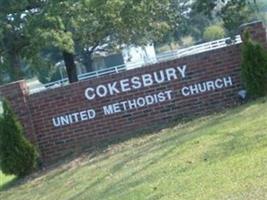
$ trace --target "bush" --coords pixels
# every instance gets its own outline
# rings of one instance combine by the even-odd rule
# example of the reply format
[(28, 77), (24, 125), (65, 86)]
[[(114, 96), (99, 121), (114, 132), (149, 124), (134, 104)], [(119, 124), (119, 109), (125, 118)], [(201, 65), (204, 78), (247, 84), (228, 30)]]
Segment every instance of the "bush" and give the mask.
[(248, 31), (245, 31), (243, 37), (244, 42), (242, 46), (242, 72), (241, 76), (245, 87), (249, 94), (253, 97), (258, 97), (263, 96), (267, 94), (267, 53), (265, 49), (259, 44), (255, 42), (253, 42)]
[(225, 36), (225, 32), (224, 28), (218, 25), (213, 25), (208, 27), (207, 27), (204, 32), (203, 35), (204, 40), (207, 41), (212, 41), (218, 39), (224, 38)]
[(35, 149), (33, 145), (24, 137), (24, 133), (23, 129), (21, 125), (16, 118), (9, 105), (7, 101), (3, 101), (3, 113), (0, 117), (0, 167), (3, 173), (9, 175), (24, 176), (31, 172), (35, 168), (36, 164), (37, 154)]
[(182, 37), (181, 40), (183, 47), (188, 47), (194, 45), (195, 42), (193, 37), (191, 36), (184, 36), (186, 37)]

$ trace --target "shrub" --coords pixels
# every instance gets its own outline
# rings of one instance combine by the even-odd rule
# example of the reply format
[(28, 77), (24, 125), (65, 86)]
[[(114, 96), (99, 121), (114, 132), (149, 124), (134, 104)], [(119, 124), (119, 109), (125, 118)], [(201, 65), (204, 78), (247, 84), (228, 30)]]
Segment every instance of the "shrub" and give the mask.
[(181, 40), (181, 41), (183, 45), (183, 47), (188, 47), (194, 45), (195, 42), (193, 37), (191, 36), (184, 36), (186, 37), (182, 37)]
[(225, 32), (224, 28), (218, 25), (214, 25), (207, 27), (204, 32), (203, 35), (204, 40), (206, 41), (210, 41), (223, 38), (225, 37)]
[(241, 77), (245, 87), (249, 94), (253, 97), (258, 97), (263, 96), (267, 94), (267, 53), (265, 49), (259, 44), (253, 41), (252, 40), (248, 31), (245, 31), (243, 37), (244, 42), (242, 46), (242, 63), (241, 67), (242, 71)]
[(20, 177), (28, 174), (35, 168), (36, 164), (37, 154), (35, 149), (33, 145), (24, 137), (24, 133), (23, 129), (21, 125), (16, 118), (10, 107), (8, 103), (4, 99), (3, 104), (3, 113), (0, 117), (0, 167), (3, 173), (10, 175), (15, 175)]

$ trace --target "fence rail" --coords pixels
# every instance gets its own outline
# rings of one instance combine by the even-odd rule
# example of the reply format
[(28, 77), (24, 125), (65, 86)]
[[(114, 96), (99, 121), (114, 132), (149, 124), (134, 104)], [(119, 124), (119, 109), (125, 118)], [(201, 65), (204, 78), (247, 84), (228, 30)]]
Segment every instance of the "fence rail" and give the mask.
[[(155, 59), (151, 60), (146, 60), (145, 64), (142, 62), (138, 62), (129, 64), (125, 64), (104, 69), (100, 70), (79, 75), (78, 78), (80, 80), (85, 80), (106, 75), (109, 74), (115, 74), (124, 71), (133, 69), (146, 66), (148, 65), (180, 58), (186, 56), (193, 55), (199, 53), (205, 52), (221, 48), (234, 44), (237, 44), (242, 43), (240, 35), (237, 35), (234, 41), (234, 43), (230, 38), (226, 38), (193, 46), (186, 48), (176, 50), (172, 51), (168, 51), (158, 54), (156, 60)], [(30, 94), (36, 93), (49, 89), (51, 89), (63, 86), (69, 84), (68, 80), (69, 79), (65, 78), (63, 79), (34, 87), (30, 87)]]

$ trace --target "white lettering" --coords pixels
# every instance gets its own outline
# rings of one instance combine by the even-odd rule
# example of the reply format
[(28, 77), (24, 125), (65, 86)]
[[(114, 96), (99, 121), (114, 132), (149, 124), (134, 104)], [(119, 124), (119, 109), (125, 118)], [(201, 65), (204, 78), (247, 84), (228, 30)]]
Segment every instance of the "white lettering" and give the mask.
[(121, 80), (120, 83), (122, 92), (126, 92), (131, 90), (131, 88), (129, 86), (129, 79), (123, 79), (125, 80)]
[(121, 105), (122, 105), (124, 110), (127, 110), (127, 107), (126, 106), (128, 102), (127, 101), (123, 101), (122, 103), (121, 101)]
[(181, 91), (183, 96), (189, 96), (190, 95), (190, 91), (188, 87), (183, 87)]
[(164, 93), (162, 92), (161, 91), (158, 95), (158, 98), (160, 103), (166, 101), (166, 98)]
[[(78, 116), (81, 114), (79, 113), (73, 113), (72, 116), (74, 116), (75, 122), (78, 122), (79, 121)], [(72, 119), (71, 122), (72, 123), (73, 123)]]
[(176, 74), (176, 70), (173, 68), (168, 68), (170, 69), (166, 69), (167, 80), (169, 81), (178, 79), (177, 75)]
[(167, 81), (177, 80), (178, 78), (178, 74), (180, 75), (179, 77), (183, 79), (186, 78), (187, 65), (182, 65), (184, 66), (180, 66), (173, 68), (168, 68), (163, 70), (155, 71), (150, 74), (144, 74), (139, 76), (135, 76), (128, 79), (124, 79), (110, 83), (99, 85), (93, 88), (91, 87), (86, 89), (85, 92), (85, 96), (87, 100), (92, 100), (96, 98), (97, 97), (101, 97), (99, 98), (105, 97), (109, 95), (114, 95), (119, 94), (123, 92), (130, 92), (128, 91), (139, 89), (143, 87), (147, 87), (163, 83)]
[(124, 111), (136, 109), (146, 107), (144, 106), (149, 106), (164, 102), (172, 99), (171, 94), (174, 91), (170, 90), (168, 91), (166, 91), (155, 94), (149, 95), (126, 101), (119, 102), (112, 104), (104, 106), (103, 105), (104, 114), (106, 115), (110, 115), (122, 112)]
[(185, 78), (186, 76), (186, 72), (187, 66), (185, 65), (182, 66), (184, 67), (177, 67), (177, 68), (180, 73), (182, 78)]
[(150, 95), (148, 96), (145, 97), (145, 98), (147, 105), (151, 105), (154, 104), (154, 97)]
[(157, 72), (154, 72), (154, 76), (155, 80), (158, 84), (163, 83), (165, 80), (164, 71), (162, 70), (159, 72), (160, 76), (161, 77), (159, 77)]
[(80, 114), (81, 120), (84, 121), (88, 120), (88, 116), (86, 111), (82, 111)]
[(85, 91), (85, 97), (89, 100), (93, 100), (95, 98), (94, 89), (92, 88), (87, 88)]
[(121, 92), (116, 88), (117, 82), (115, 82), (111, 84), (110, 82), (108, 85), (108, 87), (110, 95), (118, 94)]
[(215, 90), (215, 88), (214, 81), (207, 81), (206, 84), (207, 85), (207, 89), (208, 91)]
[(87, 110), (79, 112), (69, 114), (57, 117), (52, 119), (52, 120), (54, 127), (57, 127), (69, 125), (80, 122), (81, 121), (85, 121), (93, 119), (96, 117), (96, 113), (95, 110), (91, 109), (89, 110)]
[(182, 88), (181, 92), (183, 96), (188, 96), (197, 94), (202, 93), (208, 92), (209, 91), (213, 91), (221, 89), (232, 86), (233, 85), (232, 80), (233, 79), (229, 76), (230, 77), (219, 78), (213, 81), (208, 81), (201, 83), (199, 83), (185, 87)]
[(62, 116), (60, 117), (61, 125), (69, 125), (70, 124), (68, 115), (66, 116)]
[(61, 124), (59, 118), (57, 117), (58, 118), (54, 118), (52, 119), (54, 127), (59, 127)]
[(221, 79), (217, 79), (216, 81), (215, 79), (215, 84), (216, 88), (220, 89), (224, 87), (223, 82)]
[(114, 112), (117, 113), (121, 112), (120, 105), (119, 103), (115, 103), (114, 105), (113, 103)]
[(141, 97), (137, 99), (137, 105), (140, 107), (144, 107), (146, 103), (145, 99), (142, 97)]
[(198, 89), (197, 85), (192, 85), (189, 87), (190, 89), (191, 94), (198, 94), (199, 93), (199, 89)]
[(87, 110), (87, 112), (89, 119), (94, 119), (96, 116), (96, 111), (92, 109), (91, 110)]
[(96, 92), (99, 97), (105, 97), (106, 96), (108, 92), (107, 88), (103, 85), (100, 85), (96, 88)]
[(204, 83), (199, 83), (198, 86), (199, 92), (202, 93), (206, 92), (207, 91), (206, 86), (206, 84)]
[(232, 78), (230, 77), (226, 77), (228, 78), (223, 78), (225, 86), (226, 87), (232, 86), (233, 85)]
[(166, 95), (167, 93), (168, 100), (171, 100), (173, 98), (171, 96), (172, 90), (168, 90), (170, 91), (165, 91)]
[(144, 87), (147, 87), (153, 85), (153, 82), (152, 75), (148, 74), (144, 74), (143, 76), (142, 74), (143, 83)]
[(134, 109), (137, 108), (136, 100), (132, 100), (134, 101), (128, 101), (129, 107), (130, 109)]
[(138, 77), (134, 77), (131, 79), (132, 85), (133, 83), (132, 88), (135, 89), (139, 89), (143, 86), (142, 85), (140, 81), (140, 78)]
[(103, 107), (104, 111), (105, 116), (106, 115), (110, 115), (114, 113), (113, 106), (111, 105), (107, 105), (109, 106), (105, 106)]

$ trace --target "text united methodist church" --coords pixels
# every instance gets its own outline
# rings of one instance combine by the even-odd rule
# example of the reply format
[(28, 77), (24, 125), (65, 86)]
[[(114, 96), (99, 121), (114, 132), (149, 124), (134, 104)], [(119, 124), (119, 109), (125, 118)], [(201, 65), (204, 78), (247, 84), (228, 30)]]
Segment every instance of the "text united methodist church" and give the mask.
[[(85, 91), (85, 96), (89, 101), (95, 99), (96, 97), (101, 98), (108, 96), (116, 95), (121, 93), (130, 92), (133, 90), (138, 90), (144, 87), (150, 87), (154, 85), (186, 78), (186, 74), (188, 67), (185, 65), (174, 68), (168, 68), (164, 70), (156, 71), (151, 74), (145, 74), (138, 76), (134, 76), (130, 78), (112, 82), (113, 83), (102, 84), (95, 87), (88, 87)], [(103, 111), (106, 116), (144, 107), (154, 105), (152, 104), (157, 104), (172, 100), (172, 90), (167, 90), (161, 92), (131, 99), (113, 103), (108, 105), (103, 106)], [(228, 77), (218, 78), (216, 80), (212, 80), (194, 84), (195, 85), (184, 86), (181, 90), (181, 94), (184, 96), (194, 95), (207, 92), (225, 88), (233, 85), (232, 79), (229, 75)], [(59, 127), (72, 124), (90, 120), (94, 119), (97, 115), (96, 111), (92, 109), (85, 110), (61, 116), (55, 117), (52, 119), (54, 127)]]

